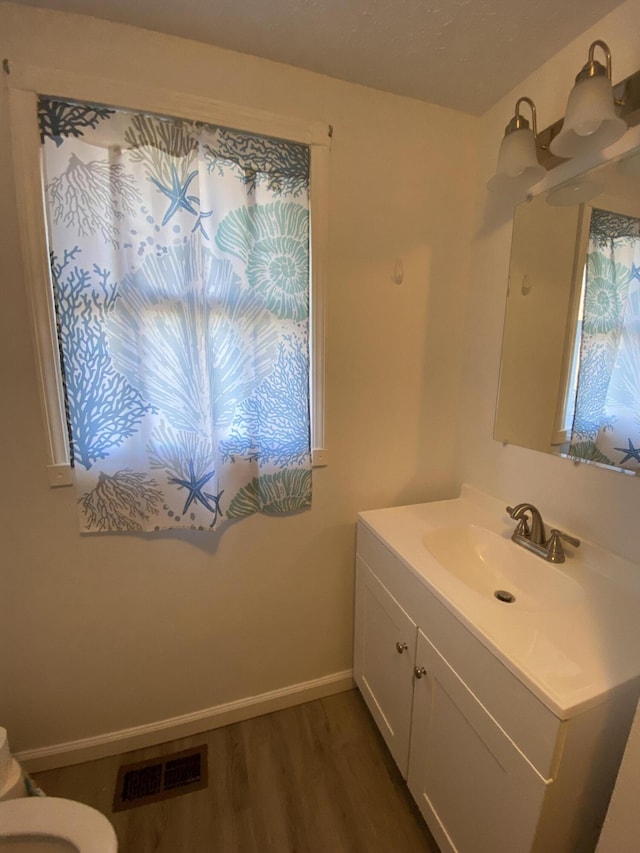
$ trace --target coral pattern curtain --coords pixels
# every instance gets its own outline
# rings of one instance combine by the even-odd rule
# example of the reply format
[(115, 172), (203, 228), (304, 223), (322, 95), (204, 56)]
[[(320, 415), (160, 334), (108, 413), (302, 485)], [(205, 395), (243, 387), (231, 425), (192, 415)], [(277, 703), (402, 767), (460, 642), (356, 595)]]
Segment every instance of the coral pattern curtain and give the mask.
[(309, 311), (309, 147), (240, 133), (221, 127), (41, 98), (39, 107), (54, 291), (81, 531), (149, 531), (170, 528), (220, 529), (226, 522), (255, 512), (288, 513), (311, 506), (308, 321)]
[(640, 220), (594, 208), (591, 219), (582, 333), (575, 414), (569, 455), (631, 470), (640, 470)]

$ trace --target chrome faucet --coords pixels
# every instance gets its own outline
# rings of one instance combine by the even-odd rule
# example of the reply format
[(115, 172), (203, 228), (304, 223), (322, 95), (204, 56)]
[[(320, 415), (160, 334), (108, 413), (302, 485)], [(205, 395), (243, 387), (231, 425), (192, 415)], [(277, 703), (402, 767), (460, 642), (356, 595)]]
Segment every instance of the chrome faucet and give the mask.
[(513, 519), (519, 521), (511, 537), (513, 541), (551, 562), (556, 563), (561, 563), (565, 561), (565, 556), (562, 539), (575, 547), (581, 545), (579, 540), (555, 528), (550, 528), (548, 540), (545, 531), (545, 526), (539, 511), (535, 506), (529, 503), (521, 503), (513, 507), (507, 506), (506, 510)]
[[(515, 534), (522, 537), (532, 543), (542, 545), (545, 543), (545, 535), (544, 524), (539, 510), (531, 504), (527, 503), (521, 503), (513, 507), (506, 507), (507, 511), (513, 519), (519, 521), (513, 536), (515, 542)], [(527, 517), (527, 513), (530, 513), (531, 524), (530, 526)]]

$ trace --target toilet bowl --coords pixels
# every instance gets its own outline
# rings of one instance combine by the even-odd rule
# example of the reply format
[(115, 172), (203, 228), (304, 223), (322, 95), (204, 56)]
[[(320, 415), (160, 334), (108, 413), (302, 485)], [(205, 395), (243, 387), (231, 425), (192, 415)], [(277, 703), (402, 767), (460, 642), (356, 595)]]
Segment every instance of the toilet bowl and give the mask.
[(0, 802), (0, 853), (117, 853), (117, 840), (114, 829), (106, 817), (91, 807), (74, 801), (52, 797), (30, 797)]

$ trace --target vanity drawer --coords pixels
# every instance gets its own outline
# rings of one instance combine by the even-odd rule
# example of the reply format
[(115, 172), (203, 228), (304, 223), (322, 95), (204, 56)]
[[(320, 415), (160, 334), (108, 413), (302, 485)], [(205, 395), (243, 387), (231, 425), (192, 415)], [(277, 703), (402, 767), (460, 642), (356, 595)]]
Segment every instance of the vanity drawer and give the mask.
[(398, 603), (427, 636), (471, 692), (541, 776), (549, 780), (555, 776), (562, 749), (566, 723), (560, 720), (518, 679), (430, 590), (424, 582), (363, 523), (358, 522), (357, 553), (387, 589), (391, 590)]

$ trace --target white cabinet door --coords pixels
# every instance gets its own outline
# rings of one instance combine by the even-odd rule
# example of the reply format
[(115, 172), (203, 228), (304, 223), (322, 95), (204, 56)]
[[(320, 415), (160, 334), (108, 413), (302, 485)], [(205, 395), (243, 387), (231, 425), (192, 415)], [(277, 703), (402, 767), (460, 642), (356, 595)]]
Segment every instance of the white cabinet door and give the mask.
[(427, 672), (415, 681), (411, 748), (408, 779), (409, 787), (442, 851), (461, 853), (527, 853), (531, 850), (547, 784), (468, 689), (422, 632), (418, 631), (416, 666)]
[(356, 616), (354, 658), (354, 678), (382, 735), (404, 778), (407, 774), (413, 691), (413, 668), (415, 657), (416, 625), (361, 559), (358, 556), (356, 571)]

